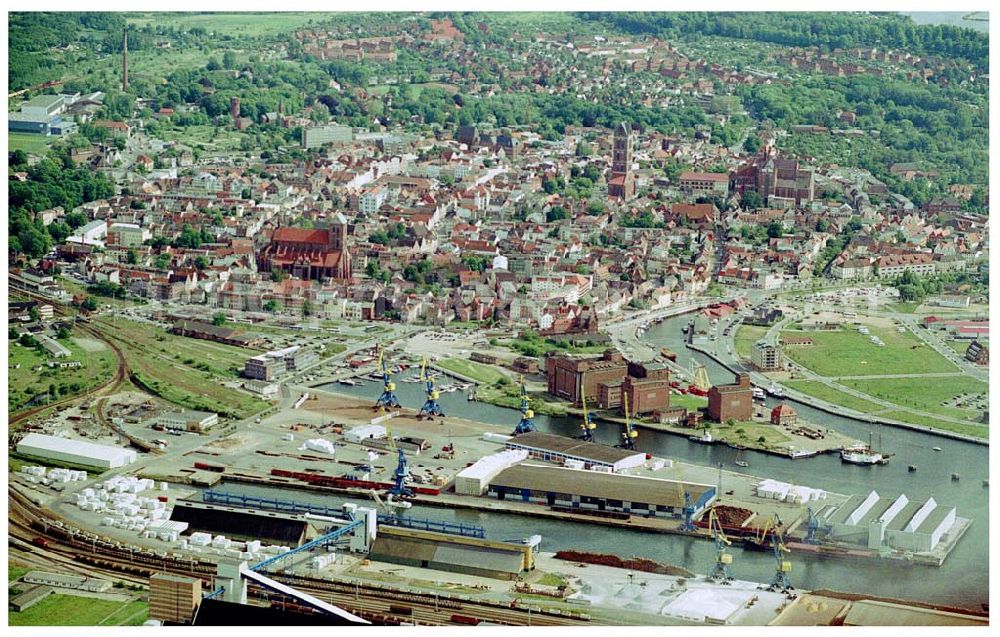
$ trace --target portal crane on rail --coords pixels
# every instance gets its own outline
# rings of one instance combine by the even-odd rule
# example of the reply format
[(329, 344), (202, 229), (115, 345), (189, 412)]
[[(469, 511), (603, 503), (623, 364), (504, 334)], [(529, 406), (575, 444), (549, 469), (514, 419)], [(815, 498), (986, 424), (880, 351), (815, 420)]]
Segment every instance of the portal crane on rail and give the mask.
[(530, 406), (530, 399), (527, 393), (523, 375), (519, 377), (520, 385), (520, 404), (521, 418), (512, 434), (517, 435), (533, 431), (536, 429), (533, 419), (534, 413)]
[(388, 491), (391, 497), (396, 498), (404, 498), (412, 496), (413, 492), (410, 488), (406, 486), (406, 481), (409, 477), (408, 463), (404, 451), (398, 448), (398, 463), (393, 475), (395, 481)]
[(421, 367), (422, 373), (422, 377), (425, 383), (426, 400), (417, 416), (419, 420), (425, 418), (432, 420), (436, 416), (444, 417), (445, 415), (438, 401), (439, 397), (439, 393), (435, 386), (434, 379), (428, 372), (426, 359), (423, 359)]
[(675, 476), (678, 495), (679, 499), (683, 500), (684, 504), (682, 511), (683, 515), (683, 521), (679, 529), (685, 532), (693, 532), (697, 530), (693, 520), (695, 509), (691, 499), (691, 494), (685, 487), (681, 477), (679, 465), (675, 459), (673, 466)]
[(583, 420), (581, 424), (581, 428), (583, 432), (579, 438), (587, 442), (594, 442), (594, 437), (593, 433), (596, 428), (596, 424), (593, 419), (593, 415), (589, 411), (587, 407), (586, 394), (585, 375), (581, 375), (581, 393), (583, 412)]
[(383, 383), (383, 390), (374, 407), (376, 411), (388, 408), (398, 408), (400, 405), (396, 393), (396, 385), (391, 379), (389, 370), (385, 361), (383, 348), (379, 348), (378, 353), (378, 364), (381, 372)]
[(733, 543), (728, 538), (723, 530), (721, 522), (717, 516), (715, 507), (710, 508), (709, 517), (709, 527), (712, 533), (716, 548), (715, 562), (711, 573), (708, 579), (728, 586), (734, 579), (731, 574), (730, 567), (734, 557), (725, 549)]
[(625, 429), (622, 435), (623, 437), (623, 442), (618, 446), (630, 450), (636, 450), (635, 441), (638, 435), (637, 431), (632, 425), (629, 413), (629, 402), (627, 393), (623, 393), (623, 403), (625, 415)]
[(775, 561), (775, 573), (767, 590), (772, 591), (778, 591), (787, 593), (794, 590), (788, 575), (792, 567), (791, 562), (785, 559), (785, 555), (791, 552), (784, 544), (780, 524), (776, 524), (771, 528), (772, 540), (772, 545)]

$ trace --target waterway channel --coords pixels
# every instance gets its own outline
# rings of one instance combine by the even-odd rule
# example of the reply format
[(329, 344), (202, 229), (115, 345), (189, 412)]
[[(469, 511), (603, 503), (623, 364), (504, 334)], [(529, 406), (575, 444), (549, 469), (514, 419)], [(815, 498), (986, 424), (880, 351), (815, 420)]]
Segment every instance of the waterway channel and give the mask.
[[(874, 489), (887, 498), (904, 492), (911, 501), (934, 497), (939, 503), (957, 506), (959, 516), (973, 519), (974, 523), (940, 568), (888, 560), (854, 561), (793, 556), (792, 584), (805, 589), (824, 588), (975, 608), (988, 600), (988, 489), (981, 484), (988, 476), (988, 447), (898, 428), (882, 427), (884, 449), (895, 454), (887, 466), (865, 467), (842, 464), (837, 455), (792, 460), (748, 451), (744, 457), (750, 464), (749, 473), (846, 494), (865, 493)], [(705, 573), (713, 566), (714, 546), (707, 541), (669, 535), (656, 535), (595, 525), (560, 522), (509, 514), (415, 507), (409, 513), (413, 516), (483, 525), (489, 538), (506, 539), (542, 534), (542, 550), (574, 549), (642, 556)], [(735, 470), (735, 451), (725, 446), (709, 446), (691, 442), (684, 437), (642, 430), (638, 442), (640, 449), (662, 457), (675, 457), (689, 462)], [(705, 364), (713, 382), (731, 382), (732, 374), (708, 358), (684, 347), (680, 330), (685, 319), (678, 317), (650, 327), (643, 339), (658, 348), (666, 346), (679, 354), (678, 362), (686, 367), (691, 357)], [(440, 401), (446, 413), (475, 421), (514, 426), (520, 414), (514, 410), (468, 401), (461, 391), (441, 394)], [(733, 573), (742, 580), (769, 581), (774, 569), (773, 555), (733, 549)], [(795, 404), (800, 418), (827, 426), (860, 439), (867, 439), (870, 425)], [(332, 497), (313, 493), (228, 483), (226, 491), (329, 503)], [(414, 373), (410, 371), (395, 376), (399, 398), (404, 405), (419, 406), (423, 400), (423, 384), (400, 382)], [(576, 419), (537, 416), (536, 424), (540, 430), (575, 436), (580, 428)], [(369, 381), (364, 386), (327, 385), (326, 390), (375, 399), (382, 389), (379, 382)], [(620, 438), (620, 428), (604, 425), (596, 433), (597, 442), (615, 444)], [(953, 471), (961, 474), (961, 481), (951, 481)], [(910, 464), (918, 466), (916, 472), (907, 472)]]

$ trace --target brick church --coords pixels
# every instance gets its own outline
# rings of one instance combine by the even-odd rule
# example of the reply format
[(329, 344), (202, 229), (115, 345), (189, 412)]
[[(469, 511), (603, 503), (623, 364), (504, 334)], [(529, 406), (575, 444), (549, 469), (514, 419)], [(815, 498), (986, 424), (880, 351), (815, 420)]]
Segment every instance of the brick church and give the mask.
[(334, 218), (329, 228), (321, 229), (311, 229), (287, 227), (280, 227), (275, 230), (268, 245), (261, 251), (258, 260), (258, 270), (267, 272), (278, 269), (298, 278), (320, 280), (328, 278), (344, 280), (352, 278), (351, 257), (347, 247), (347, 219), (339, 212)]

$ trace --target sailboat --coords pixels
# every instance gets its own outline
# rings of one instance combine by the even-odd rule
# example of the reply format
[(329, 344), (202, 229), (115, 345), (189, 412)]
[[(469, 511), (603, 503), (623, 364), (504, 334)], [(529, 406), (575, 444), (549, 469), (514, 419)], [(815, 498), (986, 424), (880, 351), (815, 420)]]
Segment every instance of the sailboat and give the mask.
[(735, 462), (734, 462), (737, 466), (745, 468), (749, 467), (749, 462), (743, 458), (743, 449), (739, 449), (737, 452), (737, 456)]

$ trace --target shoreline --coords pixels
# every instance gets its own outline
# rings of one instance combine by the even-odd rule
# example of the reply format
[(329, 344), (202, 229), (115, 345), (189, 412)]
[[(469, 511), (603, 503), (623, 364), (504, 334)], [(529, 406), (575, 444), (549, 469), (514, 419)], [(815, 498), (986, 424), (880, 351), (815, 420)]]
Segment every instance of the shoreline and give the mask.
[[(832, 415), (849, 418), (863, 424), (870, 422), (895, 427), (903, 428), (929, 434), (982, 445), (989, 446), (989, 441), (976, 437), (931, 427), (887, 419), (877, 416), (870, 416), (846, 407), (837, 406), (817, 398), (808, 397), (809, 400), (792, 395), (798, 391), (782, 385), (785, 391), (784, 399), (823, 411)], [(686, 347), (707, 356), (734, 374), (740, 373), (714, 353), (693, 344), (686, 343)]]

